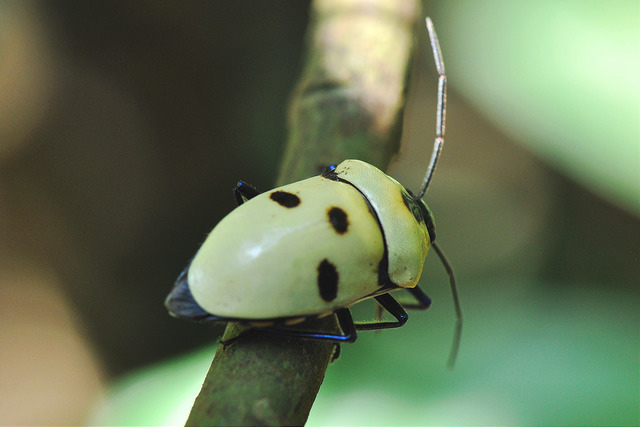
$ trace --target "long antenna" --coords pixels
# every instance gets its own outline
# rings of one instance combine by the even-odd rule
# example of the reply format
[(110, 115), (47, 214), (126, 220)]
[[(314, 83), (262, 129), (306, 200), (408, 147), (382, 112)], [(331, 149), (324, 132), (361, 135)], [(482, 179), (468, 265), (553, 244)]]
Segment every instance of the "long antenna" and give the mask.
[(446, 110), (446, 89), (447, 79), (445, 73), (445, 67), (438, 39), (431, 19), (427, 16), (426, 24), (436, 68), (439, 75), (438, 82), (437, 105), (436, 128), (436, 135), (433, 150), (428, 168), (420, 190), (417, 197), (422, 198), (426, 192), (436, 167), (444, 141)]
[(453, 270), (444, 253), (436, 243), (432, 241), (431, 245), (436, 252), (449, 276), (453, 300), (456, 313), (456, 326), (452, 345), (448, 363), (449, 368), (453, 368), (456, 361), (461, 339), (463, 319), (461, 307), (456, 284), (455, 276)]

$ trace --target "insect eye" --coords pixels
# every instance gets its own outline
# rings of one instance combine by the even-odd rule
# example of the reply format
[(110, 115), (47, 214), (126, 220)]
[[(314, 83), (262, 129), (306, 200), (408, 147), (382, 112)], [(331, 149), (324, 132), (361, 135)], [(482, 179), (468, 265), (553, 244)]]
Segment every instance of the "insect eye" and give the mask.
[(430, 210), (427, 206), (422, 200), (423, 199), (418, 199), (417, 203), (422, 211), (422, 215), (425, 220), (425, 222), (430, 238), (430, 242), (434, 242), (436, 238), (435, 227), (435, 223), (433, 215)]
[(420, 209), (417, 205), (417, 204), (413, 203), (411, 209), (413, 214), (417, 222), (423, 222), (424, 220), (424, 218)]
[(424, 222), (424, 218), (421, 210), (418, 204), (411, 193), (407, 189), (407, 192), (402, 191), (403, 200), (405, 205), (410, 211), (418, 223), (419, 222)]
[(435, 222), (431, 212), (422, 199), (415, 197), (410, 190), (407, 190), (402, 192), (404, 203), (411, 212), (418, 223), (424, 222), (428, 232), (431, 242), (434, 242), (436, 237), (435, 228)]

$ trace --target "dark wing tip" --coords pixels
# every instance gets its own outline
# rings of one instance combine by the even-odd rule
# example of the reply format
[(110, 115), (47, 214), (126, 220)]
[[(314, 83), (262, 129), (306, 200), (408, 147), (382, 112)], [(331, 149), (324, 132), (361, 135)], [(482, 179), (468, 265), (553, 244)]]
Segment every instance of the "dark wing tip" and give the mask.
[(195, 300), (189, 288), (188, 281), (188, 274), (189, 267), (187, 267), (180, 275), (176, 281), (175, 286), (165, 300), (165, 305), (171, 316), (186, 320), (198, 322), (210, 322), (220, 320), (218, 317), (212, 315), (204, 310)]

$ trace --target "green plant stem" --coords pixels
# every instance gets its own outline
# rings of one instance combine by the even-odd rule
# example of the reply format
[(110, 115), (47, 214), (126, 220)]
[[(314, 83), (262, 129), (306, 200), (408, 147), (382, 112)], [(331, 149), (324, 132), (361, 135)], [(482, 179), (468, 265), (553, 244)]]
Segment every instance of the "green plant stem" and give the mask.
[[(406, 77), (414, 42), (414, 26), (421, 12), (418, 0), (317, 0), (312, 3), (311, 23), (306, 36), (306, 60), (302, 75), (292, 97), (289, 115), (289, 137), (278, 179), (280, 185), (313, 176), (330, 164), (349, 158), (362, 159), (385, 170), (398, 147)], [(331, 342), (291, 338), (251, 332), (229, 345), (219, 346), (206, 378), (187, 421), (187, 425), (301, 425), (305, 423), (336, 345)], [(338, 331), (335, 315), (323, 319), (304, 323), (304, 330)], [(232, 323), (227, 326), (223, 339), (235, 337), (245, 327)]]

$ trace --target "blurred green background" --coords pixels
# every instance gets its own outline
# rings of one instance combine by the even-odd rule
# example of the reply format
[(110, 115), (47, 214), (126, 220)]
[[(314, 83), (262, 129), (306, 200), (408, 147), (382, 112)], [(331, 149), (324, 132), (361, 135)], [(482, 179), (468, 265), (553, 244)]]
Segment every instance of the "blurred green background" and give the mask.
[[(265, 190), (273, 185), (284, 144), (287, 101), (300, 69), (304, 33), (308, 22), (308, 1), (192, 1), (0, 1), (0, 379), (0, 424), (182, 424), (210, 364), (221, 327), (211, 330), (168, 317), (162, 303), (176, 277), (211, 228), (234, 206), (231, 190), (239, 178)], [(341, 358), (331, 365), (310, 416), (309, 425), (545, 424), (639, 424), (640, 300), (640, 11), (638, 1), (454, 1), (425, 3), (424, 10), (435, 22), (450, 78), (447, 138), (442, 160), (426, 198), (436, 218), (439, 242), (456, 268), (465, 317), (465, 326), (457, 367), (449, 372), (445, 366), (455, 322), (446, 276), (435, 257), (428, 257), (421, 285), (435, 302), (429, 311), (412, 313), (405, 328), (361, 335), (356, 344), (343, 346)], [(405, 115), (402, 150), (389, 172), (410, 188), (420, 185), (434, 134), (435, 73), (423, 39), (423, 53), (416, 58)], [(371, 305), (355, 308), (355, 317), (371, 317)]]

